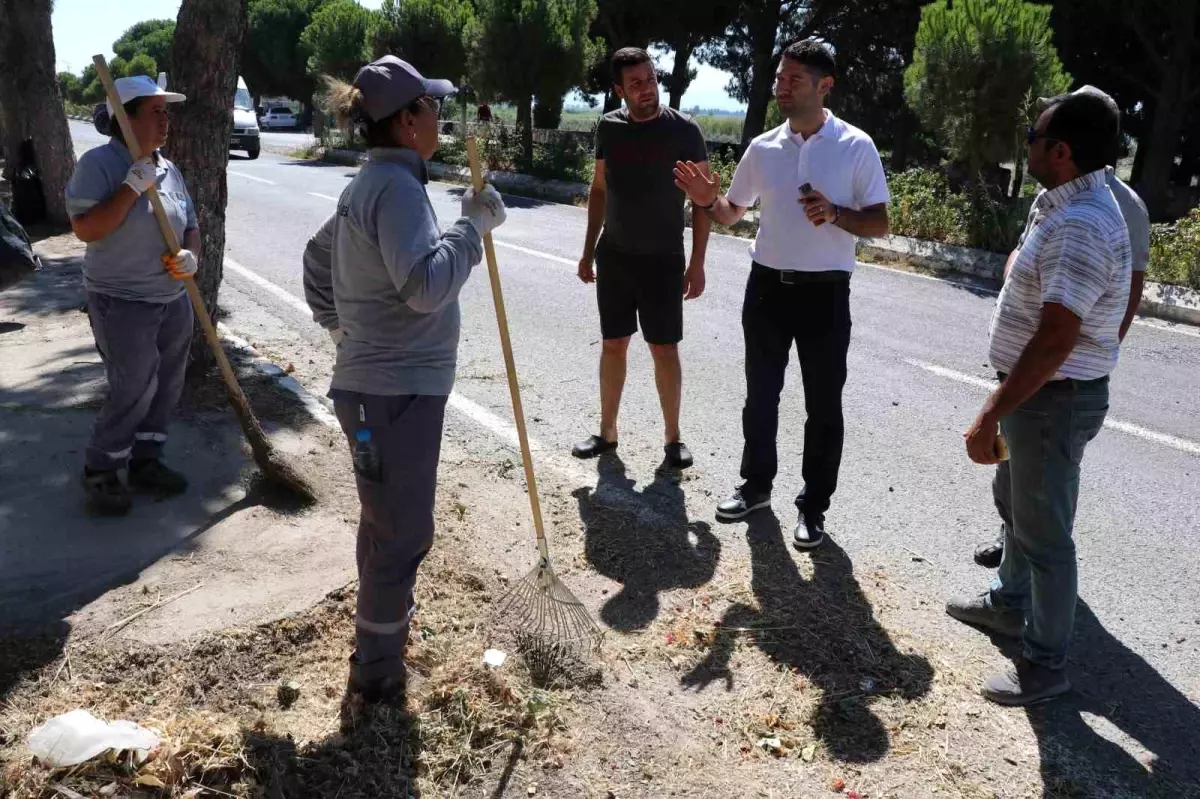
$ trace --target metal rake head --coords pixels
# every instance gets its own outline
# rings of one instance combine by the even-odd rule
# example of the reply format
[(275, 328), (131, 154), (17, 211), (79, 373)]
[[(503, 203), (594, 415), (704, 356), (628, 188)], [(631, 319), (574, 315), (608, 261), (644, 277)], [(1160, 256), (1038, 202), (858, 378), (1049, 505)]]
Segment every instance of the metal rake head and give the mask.
[(584, 606), (556, 576), (547, 558), (543, 558), (535, 568), (515, 584), (498, 602), (496, 615), (499, 624), (513, 633), (518, 649), (525, 659), (535, 680), (549, 683), (555, 675), (572, 672), (586, 667), (591, 658), (599, 651), (604, 632), (597, 626)]

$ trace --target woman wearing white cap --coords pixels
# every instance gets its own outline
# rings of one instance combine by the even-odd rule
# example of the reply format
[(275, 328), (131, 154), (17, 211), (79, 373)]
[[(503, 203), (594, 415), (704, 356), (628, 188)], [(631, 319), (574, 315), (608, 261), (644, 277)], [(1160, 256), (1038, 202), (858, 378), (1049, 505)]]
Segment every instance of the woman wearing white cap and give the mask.
[[(159, 460), (167, 438), (167, 426), (182, 391), (194, 316), (181, 280), (196, 272), (200, 240), (196, 211), (179, 170), (159, 152), (169, 133), (168, 103), (182, 102), (184, 95), (165, 91), (147, 76), (117, 79), (116, 88), (142, 150), (152, 153), (135, 161), (114, 118), (111, 141), (86, 153), (79, 161), (65, 193), (74, 233), (87, 244), (83, 270), (89, 316), (98, 349), (105, 361), (109, 391), (86, 451), (83, 485), (91, 505), (100, 512), (122, 514), (132, 507), (129, 487), (168, 496), (187, 490), (187, 480)], [(155, 185), (171, 223), (184, 248), (174, 258), (168, 254), (145, 191)], [(120, 479), (119, 470), (128, 467), (128, 486)]]
[(352, 712), (363, 703), (403, 701), (406, 685), (404, 656), (414, 604), (413, 591), (417, 569), (433, 543), (435, 490), (445, 407), (454, 382), (460, 323), (458, 294), (483, 255), (482, 236), (506, 220), (501, 197), (491, 185), (482, 192), (467, 191), (462, 200), (462, 216), (442, 233), (425, 189), (427, 161), (437, 148), (440, 100), (456, 91), (449, 81), (424, 79), (412, 66), (393, 56), (386, 56), (360, 69), (352, 85), (329, 80), (331, 106), (343, 127), (355, 130), (369, 146), (367, 161), (341, 195), (337, 211), (310, 242), (305, 254), (305, 289), (315, 319), (330, 331), (338, 348), (330, 395), (353, 454), (361, 512), (357, 545), (359, 588), (356, 621), (356, 649), (351, 659), (346, 708)]

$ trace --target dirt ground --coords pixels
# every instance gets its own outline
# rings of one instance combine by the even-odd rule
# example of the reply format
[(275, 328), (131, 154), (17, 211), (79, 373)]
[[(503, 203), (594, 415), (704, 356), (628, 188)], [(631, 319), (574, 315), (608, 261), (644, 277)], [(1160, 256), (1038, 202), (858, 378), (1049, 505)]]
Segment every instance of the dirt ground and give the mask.
[[(1077, 757), (1054, 732), (1069, 704), (1015, 712), (989, 705), (977, 693), (978, 682), (995, 666), (994, 644), (982, 635), (950, 634), (937, 599), (893, 577), (883, 556), (851, 558), (834, 541), (810, 554), (794, 552), (778, 519), (769, 512), (744, 525), (715, 528), (688, 511), (688, 479), (608, 457), (595, 466), (560, 468), (552, 458), (539, 475), (556, 570), (606, 631), (596, 679), (537, 686), (495, 616), (497, 601), (537, 559), (518, 455), (501, 443), (483, 447), (470, 423), (452, 416), (443, 449), (435, 547), (421, 572), (410, 660), (417, 675), (406, 713), (384, 711), (339, 730), (347, 657), (352, 646), (354, 586), (350, 579), (315, 605), (260, 625), (228, 612), (246, 598), (278, 591), (277, 576), (320, 569), (328, 580), (350, 558), (357, 507), (340, 432), (318, 425), (278, 431), (279, 441), (324, 488), (320, 504), (306, 511), (274, 507), (247, 487), (241, 505), (209, 531), (215, 560), (173, 564), (170, 580), (149, 572), (106, 596), (90, 615), (79, 616), (68, 640), (30, 637), (0, 641), (0, 796), (275, 797), (716, 797), (981, 797), (1200, 796), (1196, 785), (1178, 780), (1179, 767), (1144, 754), (1139, 773), (1113, 771), (1104, 759)], [(164, 749), (145, 765), (114, 758), (73, 770), (50, 771), (30, 759), (24, 739), (36, 723), (79, 706), (107, 719), (127, 718), (164, 732)], [(273, 542), (320, 530), (305, 555), (274, 556), (218, 528), (234, 516), (249, 520)], [(297, 410), (287, 395), (251, 378), (252, 401), (282, 421)], [(493, 645), (512, 653), (499, 670), (483, 665), (483, 651)], [(1123, 751), (1144, 751), (1115, 729), (1099, 733)], [(204, 415), (221, 401), (201, 393), (186, 412)], [(745, 536), (749, 556), (731, 553), (733, 536)], [(937, 568), (916, 552), (891, 555)], [(320, 372), (321, 360), (304, 358), (307, 373)], [(176, 597), (199, 582), (216, 588)]]

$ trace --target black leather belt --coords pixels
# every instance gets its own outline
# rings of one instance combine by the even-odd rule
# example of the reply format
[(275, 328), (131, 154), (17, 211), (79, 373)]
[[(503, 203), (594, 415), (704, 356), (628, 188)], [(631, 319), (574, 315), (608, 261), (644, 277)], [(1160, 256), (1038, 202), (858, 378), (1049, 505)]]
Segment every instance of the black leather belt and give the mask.
[(758, 274), (786, 285), (792, 285), (822, 283), (833, 283), (848, 282), (850, 278), (850, 273), (842, 270), (810, 271), (788, 270), (774, 269), (753, 261), (752, 270)]
[[(1104, 377), (1088, 380), (1082, 380), (1067, 378), (1047, 381), (1040, 390), (1063, 391), (1070, 391), (1103, 385), (1109, 382), (1109, 376), (1102, 376)], [(1007, 373), (997, 372), (997, 377), (1000, 382), (1004, 382), (1007, 378)]]

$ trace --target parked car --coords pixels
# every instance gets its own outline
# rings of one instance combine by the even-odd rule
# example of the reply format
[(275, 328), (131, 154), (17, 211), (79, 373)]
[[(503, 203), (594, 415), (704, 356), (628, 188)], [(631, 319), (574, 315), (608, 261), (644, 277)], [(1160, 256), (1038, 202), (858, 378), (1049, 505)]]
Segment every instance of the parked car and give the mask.
[(285, 107), (275, 107), (268, 110), (266, 114), (261, 118), (260, 124), (263, 129), (290, 128), (297, 128), (297, 119), (295, 114), (289, 109)]

